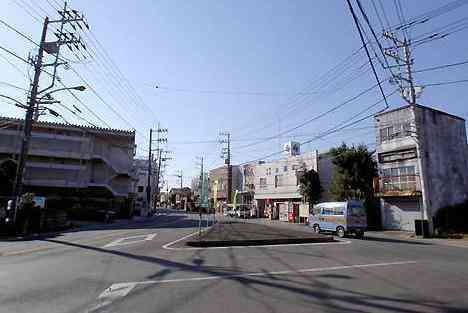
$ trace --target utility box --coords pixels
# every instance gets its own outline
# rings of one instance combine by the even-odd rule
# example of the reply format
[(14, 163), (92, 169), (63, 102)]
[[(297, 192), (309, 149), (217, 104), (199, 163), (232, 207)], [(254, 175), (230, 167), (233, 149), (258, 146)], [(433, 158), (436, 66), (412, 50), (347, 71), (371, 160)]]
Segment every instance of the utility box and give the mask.
[(429, 233), (429, 227), (428, 220), (415, 219), (415, 234), (418, 236), (422, 236), (424, 233), (424, 237), (427, 237)]

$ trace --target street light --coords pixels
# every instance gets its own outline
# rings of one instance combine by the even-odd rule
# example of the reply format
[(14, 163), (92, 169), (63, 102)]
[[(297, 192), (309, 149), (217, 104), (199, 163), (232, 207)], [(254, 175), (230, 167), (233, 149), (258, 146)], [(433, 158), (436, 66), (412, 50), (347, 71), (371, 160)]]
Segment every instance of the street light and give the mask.
[(27, 105), (23, 104), (19, 101), (11, 97), (1, 94), (0, 93), (0, 97), (2, 97), (10, 100), (15, 102), (15, 104), (14, 105), (18, 107), (23, 109), (27, 109)]
[(50, 99), (51, 97), (50, 95), (53, 93), (60, 91), (67, 90), (71, 90), (82, 91), (86, 90), (86, 87), (82, 85), (78, 86), (72, 87), (66, 87), (57, 89), (47, 93), (38, 100), (40, 100), (45, 97), (46, 97)]

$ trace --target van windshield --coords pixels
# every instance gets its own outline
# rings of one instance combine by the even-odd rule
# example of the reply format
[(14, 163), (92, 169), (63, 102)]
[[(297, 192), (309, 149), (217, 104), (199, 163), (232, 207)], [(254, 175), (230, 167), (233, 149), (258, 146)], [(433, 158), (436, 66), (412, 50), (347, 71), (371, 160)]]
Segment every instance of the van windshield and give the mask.
[(360, 205), (350, 205), (348, 209), (348, 215), (357, 216), (361, 216), (366, 215), (366, 212), (364, 207)]

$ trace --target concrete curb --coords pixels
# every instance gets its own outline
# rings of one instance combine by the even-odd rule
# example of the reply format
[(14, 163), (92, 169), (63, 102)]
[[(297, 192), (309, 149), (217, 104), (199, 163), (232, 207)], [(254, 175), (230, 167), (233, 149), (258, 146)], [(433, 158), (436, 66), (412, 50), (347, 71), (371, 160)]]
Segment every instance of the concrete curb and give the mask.
[(232, 246), (236, 246), (275, 245), (293, 244), (314, 243), (330, 242), (334, 242), (336, 240), (331, 236), (324, 236), (320, 238), (287, 238), (265, 239), (231, 240), (195, 240), (187, 241), (186, 245), (194, 247), (213, 247)]

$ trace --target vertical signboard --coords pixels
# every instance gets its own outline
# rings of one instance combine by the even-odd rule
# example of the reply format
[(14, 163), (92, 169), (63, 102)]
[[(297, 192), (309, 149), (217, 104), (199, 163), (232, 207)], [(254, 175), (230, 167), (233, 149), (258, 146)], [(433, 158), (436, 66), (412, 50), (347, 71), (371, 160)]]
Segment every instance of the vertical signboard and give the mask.
[(206, 208), (210, 207), (209, 206), (209, 202), (208, 175), (209, 174), (205, 173), (203, 175), (203, 179), (201, 191), (201, 207)]

